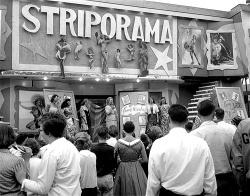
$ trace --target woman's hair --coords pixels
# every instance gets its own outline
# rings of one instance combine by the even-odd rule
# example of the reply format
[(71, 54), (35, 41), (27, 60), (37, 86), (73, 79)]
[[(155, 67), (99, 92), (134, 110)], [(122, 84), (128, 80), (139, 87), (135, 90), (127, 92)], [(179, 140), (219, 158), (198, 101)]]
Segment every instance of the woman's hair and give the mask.
[(8, 125), (4, 124), (0, 124), (0, 149), (3, 148), (7, 148), (12, 144), (15, 142), (16, 138), (15, 132), (14, 131), (12, 127)]
[(157, 139), (163, 136), (163, 134), (161, 128), (157, 126), (152, 126), (149, 130), (148, 129), (146, 133), (149, 138), (153, 142)]
[(81, 104), (81, 105), (85, 105), (86, 102), (88, 102), (88, 99), (84, 99)]
[(151, 98), (153, 101), (153, 103), (155, 103), (155, 99), (153, 97), (149, 97), (148, 102), (150, 103)]
[[(166, 98), (164, 97), (162, 97), (160, 103), (160, 105), (166, 104)], [(164, 100), (164, 101), (163, 102), (163, 100)]]
[(80, 137), (75, 141), (75, 145), (78, 151), (85, 150), (89, 149), (91, 145), (91, 141), (89, 137)]
[(243, 119), (239, 116), (238, 115), (236, 116), (231, 120), (231, 124), (235, 125), (237, 127), (239, 124)]
[(58, 98), (58, 95), (57, 94), (53, 94), (50, 100), (50, 101), (52, 104), (57, 96)]
[(106, 105), (109, 105), (110, 104), (110, 100), (114, 100), (113, 99), (112, 97), (108, 97), (106, 101)]
[(40, 144), (33, 138), (28, 138), (24, 144), (23, 145), (28, 147), (32, 149), (32, 152), (33, 156), (37, 155), (39, 152), (40, 148)]
[(61, 109), (63, 109), (69, 106), (68, 100), (69, 101), (71, 101), (71, 99), (67, 98), (62, 102), (61, 107)]
[(127, 133), (131, 133), (135, 130), (135, 126), (133, 122), (131, 121), (127, 121), (124, 125), (124, 131)]

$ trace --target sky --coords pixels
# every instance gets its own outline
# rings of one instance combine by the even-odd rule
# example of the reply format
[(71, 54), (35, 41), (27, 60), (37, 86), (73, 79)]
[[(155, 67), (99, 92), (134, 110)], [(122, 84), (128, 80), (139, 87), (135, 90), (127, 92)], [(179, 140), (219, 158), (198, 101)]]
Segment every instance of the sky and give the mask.
[(229, 11), (233, 8), (239, 4), (245, 4), (246, 0), (147, 0), (150, 1), (161, 2), (166, 3), (182, 5), (196, 7), (211, 9), (217, 10), (228, 11)]

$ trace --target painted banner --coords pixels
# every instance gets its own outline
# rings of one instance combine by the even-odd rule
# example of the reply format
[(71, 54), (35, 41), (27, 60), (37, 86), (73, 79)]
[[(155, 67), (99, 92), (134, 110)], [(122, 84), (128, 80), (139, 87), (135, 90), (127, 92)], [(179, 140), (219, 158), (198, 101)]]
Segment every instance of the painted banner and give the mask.
[[(120, 125), (121, 129), (122, 130), (123, 130), (123, 126), (127, 121), (131, 121), (134, 123), (135, 127), (135, 133), (136, 137), (139, 137), (141, 133), (145, 133), (147, 121), (146, 106), (148, 102), (148, 92), (120, 92), (120, 109), (121, 113), (120, 118)], [(121, 132), (122, 135), (122, 131)]]
[(216, 92), (219, 104), (220, 107), (224, 109), (225, 113), (225, 115), (224, 120), (229, 123), (233, 117), (237, 116), (237, 115), (242, 117), (243, 119), (248, 118), (247, 112), (245, 106), (243, 97), (241, 89), (238, 87), (216, 87)]

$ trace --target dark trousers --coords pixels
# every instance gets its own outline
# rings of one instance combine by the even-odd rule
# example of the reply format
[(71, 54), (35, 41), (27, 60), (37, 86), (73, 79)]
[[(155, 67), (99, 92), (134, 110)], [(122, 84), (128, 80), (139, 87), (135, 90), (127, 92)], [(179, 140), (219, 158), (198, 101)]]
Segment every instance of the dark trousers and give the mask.
[(81, 196), (97, 196), (97, 187), (93, 188), (88, 188), (82, 189), (82, 191)]
[(238, 187), (236, 179), (233, 173), (227, 173), (223, 174), (218, 174), (216, 175), (217, 187), (217, 196), (239, 196), (239, 187)]
[[(162, 187), (161, 187), (160, 191), (159, 196), (182, 196), (184, 195), (180, 195), (166, 189)], [(202, 196), (205, 194), (201, 193), (200, 195), (195, 195), (198, 196)]]
[(240, 196), (250, 196), (250, 180), (246, 180), (245, 183), (244, 181), (242, 185), (241, 183), (242, 189), (240, 193)]

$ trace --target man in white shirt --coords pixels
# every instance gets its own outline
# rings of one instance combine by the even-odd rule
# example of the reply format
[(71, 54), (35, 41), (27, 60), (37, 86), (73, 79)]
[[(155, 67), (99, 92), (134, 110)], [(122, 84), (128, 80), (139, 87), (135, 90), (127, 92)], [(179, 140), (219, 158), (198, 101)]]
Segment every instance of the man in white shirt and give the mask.
[(230, 155), (232, 147), (232, 140), (231, 136), (228, 131), (223, 128), (217, 124), (213, 121), (215, 112), (215, 106), (212, 101), (207, 99), (200, 102), (197, 106), (198, 114), (201, 120), (201, 125), (196, 129), (190, 133), (190, 134), (204, 139), (207, 143), (210, 149), (213, 158), (215, 170), (215, 174), (217, 183), (217, 190), (218, 196), (232, 196), (234, 192), (236, 184), (235, 178), (232, 172), (230, 161)]
[(38, 181), (32, 181), (27, 179), (23, 179), (22, 184), (22, 188), (28, 191), (39, 194), (43, 195), (48, 194), (48, 196), (81, 196), (80, 180), (79, 182), (81, 172), (80, 165), (80, 159), (78, 151), (72, 143), (66, 140), (63, 136), (65, 131), (66, 123), (65, 119), (61, 114), (57, 113), (46, 113), (41, 120), (41, 132), (43, 139), (46, 143), (50, 144), (47, 149), (44, 153), (41, 162), (41, 166), (39, 170)]
[(171, 195), (200, 195), (204, 193), (206, 195), (216, 195), (216, 185), (215, 172), (212, 157), (208, 145), (204, 140), (187, 133), (184, 127), (187, 121), (188, 113), (187, 109), (183, 106), (178, 104), (174, 104), (168, 109), (170, 120), (170, 130), (169, 134), (159, 139), (154, 142), (149, 155), (148, 178), (146, 196), (153, 196), (162, 195), (166, 196)]
[(223, 109), (218, 107), (218, 108), (215, 109), (215, 116), (217, 120), (217, 124), (226, 130), (230, 135), (233, 141), (233, 139), (234, 135), (236, 131), (236, 127), (234, 125), (227, 123), (224, 121), (224, 117), (225, 113)]

